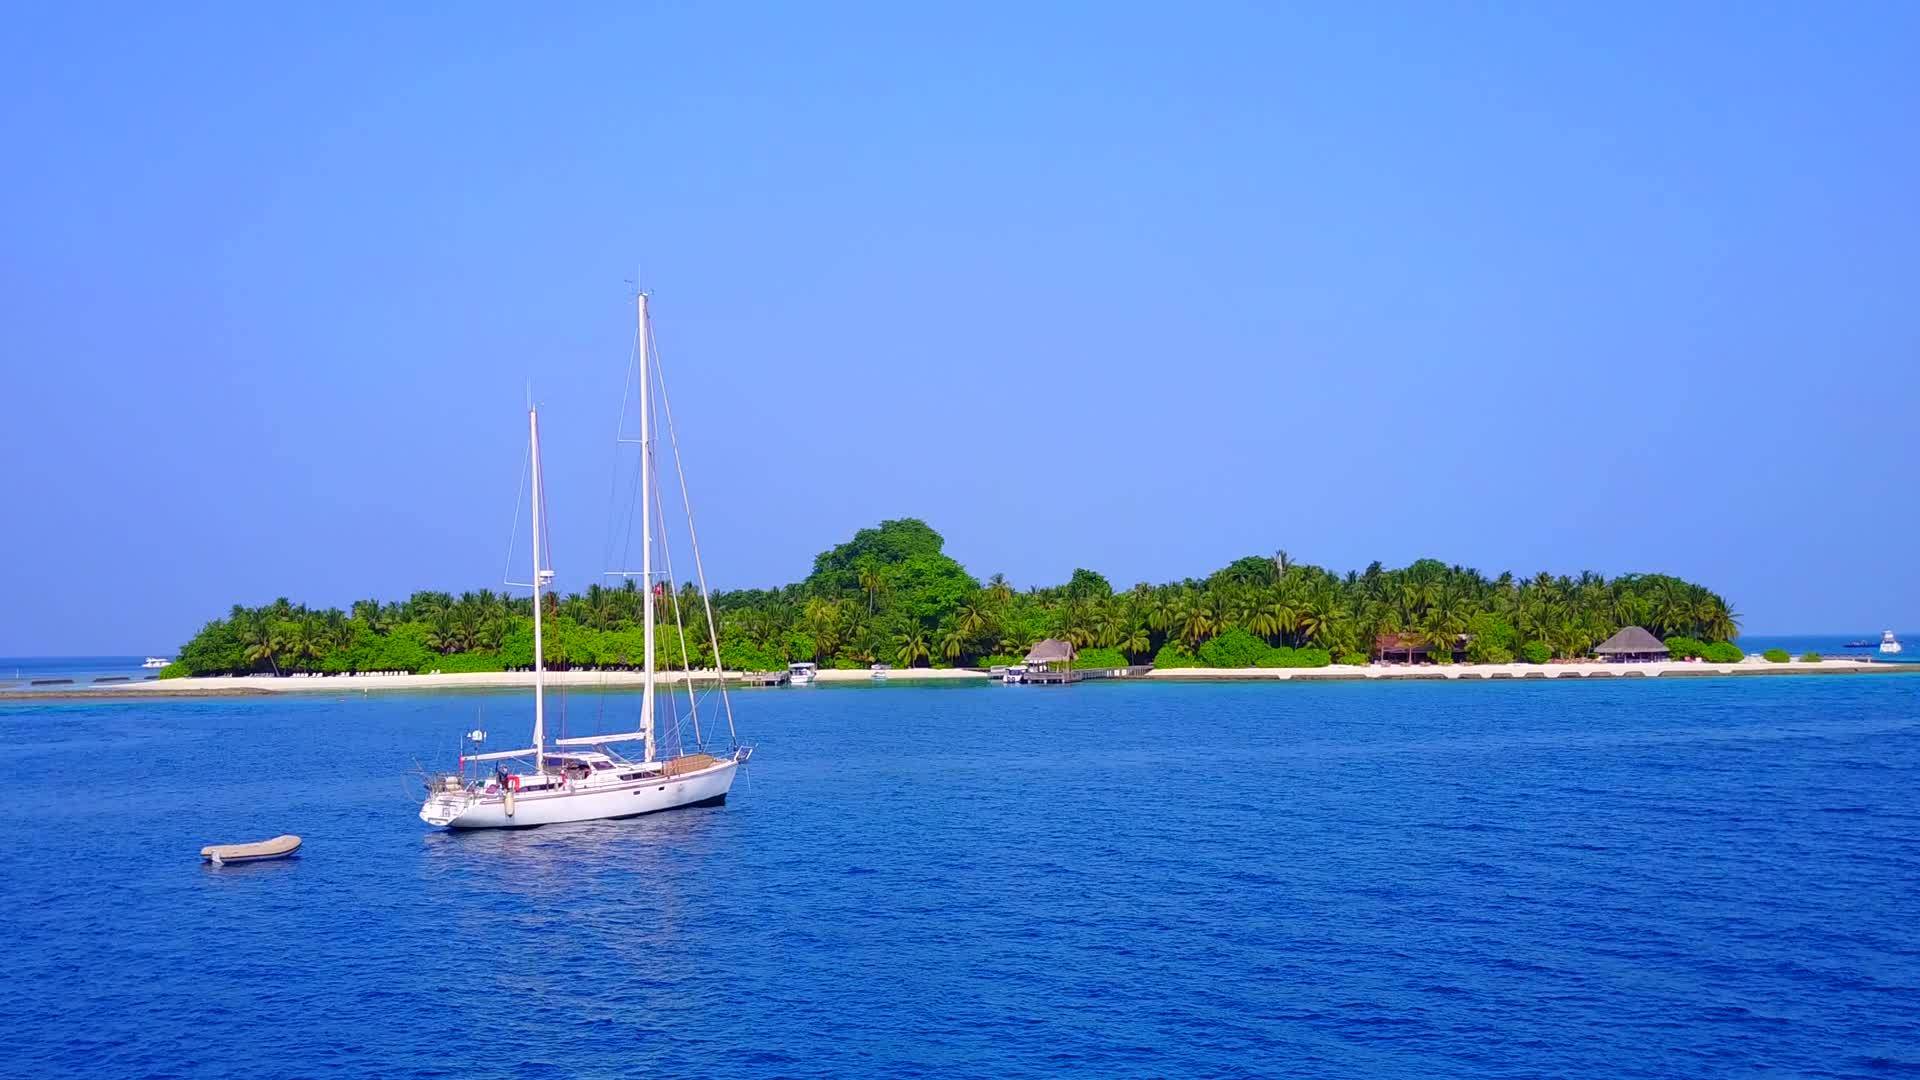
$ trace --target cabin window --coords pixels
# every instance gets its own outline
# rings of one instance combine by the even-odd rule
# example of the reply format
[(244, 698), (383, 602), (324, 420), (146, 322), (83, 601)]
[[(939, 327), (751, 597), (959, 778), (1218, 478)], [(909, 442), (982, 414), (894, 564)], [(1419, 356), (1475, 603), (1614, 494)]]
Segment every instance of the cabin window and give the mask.
[(594, 762), (592, 766), (595, 771), (609, 770), (612, 768), (611, 764), (606, 762)]

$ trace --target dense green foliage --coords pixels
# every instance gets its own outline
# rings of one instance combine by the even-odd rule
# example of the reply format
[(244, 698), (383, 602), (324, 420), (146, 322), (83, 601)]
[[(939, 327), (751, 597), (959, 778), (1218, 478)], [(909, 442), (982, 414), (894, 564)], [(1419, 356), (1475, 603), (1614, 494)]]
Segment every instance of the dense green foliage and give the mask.
[(1665, 639), (1664, 644), (1668, 647), (1670, 659), (1681, 660), (1699, 657), (1704, 658), (1707, 644), (1697, 639), (1683, 635), (1675, 635)]
[(1765, 650), (1762, 655), (1766, 661), (1774, 663), (1786, 663), (1792, 658), (1786, 649), (1776, 647)]
[(1744, 659), (1744, 652), (1730, 642), (1725, 641), (1707, 642), (1683, 635), (1674, 635), (1665, 640), (1672, 659), (1678, 660), (1698, 657), (1712, 663), (1735, 663)]
[(1197, 654), (1202, 666), (1214, 668), (1244, 668), (1257, 666), (1274, 649), (1270, 643), (1237, 626), (1232, 626), (1200, 645)]
[(1168, 641), (1157, 651), (1152, 660), (1152, 666), (1158, 669), (1172, 669), (1195, 668), (1203, 665), (1185, 645), (1177, 641)]
[[(1436, 660), (1460, 646), (1474, 662), (1580, 656), (1623, 625), (1638, 624), (1708, 655), (1736, 632), (1735, 616), (1723, 599), (1705, 588), (1663, 575), (1487, 578), (1473, 570), (1425, 559), (1397, 571), (1375, 564), (1343, 576), (1277, 555), (1244, 557), (1206, 578), (1117, 590), (1095, 570), (1076, 569), (1066, 584), (1018, 591), (999, 574), (981, 584), (944, 551), (943, 539), (922, 521), (903, 519), (882, 523), (819, 555), (805, 581), (775, 589), (745, 589), (713, 595), (718, 634), (709, 633), (705, 606), (692, 585), (668, 592), (657, 606), (659, 663), (679, 667), (683, 649), (694, 666), (711, 666), (715, 636), (727, 668), (767, 671), (801, 659), (835, 667), (1011, 664), (1043, 637), (1065, 638), (1081, 650), (1081, 667), (1151, 661), (1159, 667), (1294, 667), (1365, 661), (1382, 635), (1398, 634), (1435, 645)], [(465, 593), (419, 592), (403, 602), (358, 601), (348, 611), (311, 609), (283, 599), (209, 622), (179, 653), (176, 673), (502, 670), (532, 665), (531, 601), (483, 590)], [(643, 661), (642, 592), (630, 581), (623, 587), (545, 596), (544, 653), (551, 668), (632, 668)], [(675, 631), (676, 606), (686, 632)]]
[(1466, 651), (1467, 659), (1476, 663), (1508, 663), (1514, 660), (1514, 649), (1519, 645), (1518, 632), (1504, 613), (1492, 611), (1478, 613), (1468, 620), (1466, 632), (1469, 636)]
[(1674, 659), (1691, 659), (1696, 656), (1710, 663), (1739, 663), (1748, 657), (1734, 642), (1702, 642), (1697, 638), (1689, 638), (1684, 634), (1676, 634), (1667, 640), (1667, 653)]
[(1814, 651), (1809, 651), (1804, 653), (1799, 659), (1803, 662), (1820, 662), (1823, 658), (1822, 654)]
[(1131, 662), (1115, 649), (1103, 647), (1091, 647), (1078, 652), (1071, 664), (1071, 668), (1083, 670), (1114, 669), (1128, 667)]

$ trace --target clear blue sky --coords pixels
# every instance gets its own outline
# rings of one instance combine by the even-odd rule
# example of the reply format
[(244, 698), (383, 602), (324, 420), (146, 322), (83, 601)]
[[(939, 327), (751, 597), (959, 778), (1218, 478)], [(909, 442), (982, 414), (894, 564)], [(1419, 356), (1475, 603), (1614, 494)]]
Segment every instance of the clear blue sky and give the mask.
[(4, 453), (0, 654), (167, 651), (230, 604), (288, 596), (316, 604), (499, 584), (520, 464), (525, 383), (543, 402), (560, 582), (577, 589), (603, 570), (611, 434), (630, 332), (626, 278), (651, 287), (716, 585), (767, 585), (802, 577), (815, 553), (882, 517), (923, 516), (972, 571), (1045, 584), (1087, 564), (1121, 584), (1194, 575), (1274, 547), (1339, 570), (1430, 555), (1492, 571), (1669, 570), (1720, 588), (1756, 633), (1920, 625), (1912, 480), (1920, 397), (1920, 8), (1910, 4), (1488, 4), (1179, 6), (1098, 4), (921, 10), (920, 5), (246, 7), (33, 5), (13, 9), (0, 42), (0, 453)]

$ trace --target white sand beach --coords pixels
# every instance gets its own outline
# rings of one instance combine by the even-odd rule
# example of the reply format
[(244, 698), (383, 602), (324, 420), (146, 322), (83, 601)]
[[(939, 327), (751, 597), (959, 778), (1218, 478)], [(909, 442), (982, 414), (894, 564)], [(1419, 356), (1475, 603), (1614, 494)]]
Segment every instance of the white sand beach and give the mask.
[(1673, 677), (1745, 675), (1893, 673), (1920, 670), (1920, 664), (1882, 663), (1846, 658), (1776, 663), (1751, 655), (1740, 662), (1723, 664), (1677, 661), (1643, 662), (1612, 662), (1590, 661), (1536, 665), (1523, 663), (1491, 664), (1398, 664), (1334, 665), (1318, 668), (1169, 669), (1149, 671), (1148, 678), (1168, 680), (1239, 680), (1412, 679), (1439, 680), (1524, 678), (1543, 679), (1607, 677)]
[[(1920, 673), (1920, 664), (1882, 663), (1851, 659), (1770, 663), (1754, 655), (1739, 663), (1717, 664), (1695, 662), (1510, 664), (1382, 664), (1304, 668), (1174, 669), (1149, 671), (1147, 678), (1171, 681), (1287, 681), (1392, 679), (1451, 680), (1690, 677), (1740, 675)], [(92, 688), (74, 688), (70, 693), (130, 696), (146, 694), (185, 695), (232, 693), (346, 693), (384, 691), (529, 688), (533, 681), (531, 672), (493, 672), (314, 676), (191, 677)], [(556, 688), (639, 688), (641, 673), (621, 671), (561, 671), (546, 673), (547, 685)], [(988, 673), (966, 669), (890, 669), (885, 684), (900, 685), (934, 681), (987, 681)], [(826, 670), (817, 673), (821, 684), (874, 684), (870, 670)], [(678, 684), (685, 673), (661, 672), (662, 683)], [(727, 672), (729, 681), (745, 681), (745, 673)], [(711, 680), (712, 672), (694, 672), (696, 679)]]
[[(276, 693), (341, 693), (408, 690), (531, 688), (533, 672), (510, 672), (269, 676), (223, 677), (191, 677), (120, 684), (101, 689), (119, 692), (185, 694), (231, 692)], [(636, 671), (579, 671), (547, 671), (545, 684), (551, 688), (641, 688), (642, 674)], [(901, 683), (955, 680), (988, 680), (987, 673), (975, 670), (914, 668), (889, 670), (886, 683)], [(819, 683), (861, 684), (874, 682), (870, 670), (828, 670), (818, 671)], [(687, 674), (679, 671), (658, 673), (660, 684), (678, 684)], [(712, 671), (694, 671), (694, 680), (712, 682)], [(729, 681), (744, 682), (746, 673), (725, 672)], [(74, 692), (90, 692), (81, 686)]]

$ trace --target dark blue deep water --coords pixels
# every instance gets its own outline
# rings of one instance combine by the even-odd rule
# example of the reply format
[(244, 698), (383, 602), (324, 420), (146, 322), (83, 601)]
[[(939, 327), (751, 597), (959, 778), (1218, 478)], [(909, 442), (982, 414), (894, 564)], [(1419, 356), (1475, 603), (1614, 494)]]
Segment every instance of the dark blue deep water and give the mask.
[[(0, 898), (9, 981), (0, 1010), (9, 1073), (39, 1077), (775, 1076), (1882, 1077), (1920, 1072), (1920, 678), (1892, 675), (1530, 684), (1125, 685), (757, 691), (736, 698), (759, 755), (726, 807), (519, 833), (441, 835), (417, 822), (409, 759), (447, 747), (477, 716), (503, 737), (527, 723), (523, 697), (454, 695), (0, 706), (12, 773), (0, 796)], [(288, 831), (308, 838), (297, 861), (208, 870), (196, 849)], [(566, 707), (582, 725), (604, 702), (576, 693)]]

